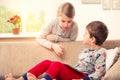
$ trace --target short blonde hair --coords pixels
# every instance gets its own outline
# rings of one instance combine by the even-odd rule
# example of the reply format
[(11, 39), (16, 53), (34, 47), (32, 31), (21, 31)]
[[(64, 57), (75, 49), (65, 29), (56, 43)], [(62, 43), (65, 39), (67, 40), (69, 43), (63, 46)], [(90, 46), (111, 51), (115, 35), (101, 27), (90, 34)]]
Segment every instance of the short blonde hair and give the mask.
[(63, 14), (68, 17), (71, 18), (73, 18), (75, 15), (75, 10), (72, 4), (68, 2), (66, 2), (62, 4), (58, 7), (57, 16), (61, 16)]

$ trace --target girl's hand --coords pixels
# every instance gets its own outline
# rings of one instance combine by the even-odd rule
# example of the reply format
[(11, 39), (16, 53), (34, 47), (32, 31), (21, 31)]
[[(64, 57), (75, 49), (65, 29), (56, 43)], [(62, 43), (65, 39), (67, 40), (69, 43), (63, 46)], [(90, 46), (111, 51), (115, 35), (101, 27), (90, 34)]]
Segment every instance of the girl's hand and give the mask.
[(53, 43), (52, 46), (52, 48), (57, 55), (60, 56), (64, 54), (63, 51), (63, 46), (62, 45)]
[(50, 34), (46, 36), (46, 39), (50, 41), (55, 41), (55, 36), (56, 35)]

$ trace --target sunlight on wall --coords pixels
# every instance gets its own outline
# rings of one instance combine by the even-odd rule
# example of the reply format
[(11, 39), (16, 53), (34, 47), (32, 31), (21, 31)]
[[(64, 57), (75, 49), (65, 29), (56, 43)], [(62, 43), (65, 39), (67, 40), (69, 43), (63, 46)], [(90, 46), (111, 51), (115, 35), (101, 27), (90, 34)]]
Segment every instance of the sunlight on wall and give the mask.
[[(41, 0), (0, 0), (0, 5), (3, 5), (10, 9), (11, 10), (16, 12), (19, 12), (22, 19), (22, 24), (23, 26), (22, 26), (23, 28), (22, 28), (22, 32), (26, 32), (27, 31), (25, 27), (27, 26), (28, 27), (28, 25), (32, 24), (32, 23), (36, 25), (36, 24), (39, 24), (35, 22), (39, 22), (40, 25), (40, 27), (42, 23), (40, 22), (40, 19), (44, 20), (42, 18), (45, 18), (45, 22), (46, 22), (51, 19), (53, 16), (55, 16), (56, 14), (55, 12), (56, 12), (56, 9), (57, 7), (56, 6), (57, 6), (57, 0), (54, 0), (54, 1), (48, 1), (48, 0), (41, 1)], [(34, 16), (35, 19), (32, 18)], [(30, 19), (32, 18), (33, 20)], [(31, 16), (31, 18), (29, 18)], [(40, 18), (40, 16), (42, 17)], [(44, 22), (44, 21), (41, 21)], [(46, 3), (46, 2), (48, 2)], [(27, 24), (27, 23), (29, 23)], [(9, 3), (8, 2), (9, 2)], [(32, 15), (32, 16), (31, 15)], [(38, 20), (38, 21), (37, 21)], [(41, 24), (40, 23), (41, 23)]]
[(79, 17), (78, 19), (77, 14), (79, 11), (79, 6), (80, 2), (79, 0), (73, 1), (75, 0), (53, 0), (55, 1), (47, 0), (42, 0), (44, 1), (38, 0), (0, 0), (1, 1), (0, 5), (4, 5), (8, 8), (14, 10), (12, 11), (20, 12), (20, 15), (22, 19), (22, 26), (23, 24), (22, 32), (26, 32), (26, 28), (23, 27), (28, 26), (27, 23), (31, 24), (32, 23), (34, 22), (32, 21), (33, 22), (29, 21), (28, 18), (31, 13), (35, 15), (34, 18), (35, 16), (35, 20), (39, 19), (40, 11), (44, 11), (45, 13), (45, 23), (46, 23), (52, 19), (56, 17), (56, 15), (57, 9), (60, 4), (64, 2), (71, 2), (75, 7), (76, 14), (75, 19), (77, 21), (79, 21)]

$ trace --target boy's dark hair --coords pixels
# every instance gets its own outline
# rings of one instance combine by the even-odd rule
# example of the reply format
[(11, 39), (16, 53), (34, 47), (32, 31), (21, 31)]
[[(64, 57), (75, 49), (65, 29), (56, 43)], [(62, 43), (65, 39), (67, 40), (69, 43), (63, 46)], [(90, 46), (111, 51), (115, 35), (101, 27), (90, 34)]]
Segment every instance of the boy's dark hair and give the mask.
[(75, 15), (75, 10), (72, 4), (68, 2), (64, 2), (66, 3), (61, 4), (58, 8), (57, 14), (58, 16), (63, 14), (70, 18), (73, 18)]
[(108, 31), (107, 27), (103, 22), (99, 21), (92, 21), (92, 22), (88, 24), (86, 28), (88, 31), (90, 35), (90, 37), (95, 37), (96, 41), (96, 45), (102, 45), (103, 43), (106, 39), (108, 35)]

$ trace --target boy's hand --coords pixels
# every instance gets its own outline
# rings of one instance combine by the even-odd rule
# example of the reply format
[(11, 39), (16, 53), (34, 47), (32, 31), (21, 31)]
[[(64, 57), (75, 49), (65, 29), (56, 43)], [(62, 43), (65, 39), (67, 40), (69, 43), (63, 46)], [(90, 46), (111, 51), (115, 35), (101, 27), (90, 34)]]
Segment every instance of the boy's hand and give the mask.
[(63, 51), (63, 46), (62, 45), (53, 43), (52, 46), (52, 48), (57, 55), (60, 56), (64, 54)]

